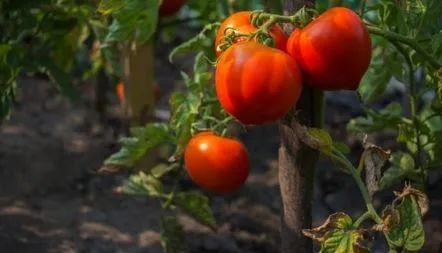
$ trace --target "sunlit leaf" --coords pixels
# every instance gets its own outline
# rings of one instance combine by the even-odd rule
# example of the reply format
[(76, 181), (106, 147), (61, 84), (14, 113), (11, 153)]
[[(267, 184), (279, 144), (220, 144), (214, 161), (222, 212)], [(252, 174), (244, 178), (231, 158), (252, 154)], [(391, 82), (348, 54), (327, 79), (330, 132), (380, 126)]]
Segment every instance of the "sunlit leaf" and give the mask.
[(164, 192), (164, 188), (162, 182), (153, 176), (151, 175), (147, 175), (143, 172), (139, 172), (138, 174), (131, 175), (124, 183), (121, 188), (121, 192), (128, 195), (136, 195), (143, 196), (158, 197)]
[(163, 144), (170, 140), (169, 129), (167, 124), (161, 123), (150, 123), (145, 126), (132, 129), (132, 137), (122, 139), (122, 146), (120, 150), (116, 153), (112, 155), (104, 161), (104, 169), (108, 166), (129, 167), (133, 167), (138, 160), (142, 158), (151, 150), (159, 145)]

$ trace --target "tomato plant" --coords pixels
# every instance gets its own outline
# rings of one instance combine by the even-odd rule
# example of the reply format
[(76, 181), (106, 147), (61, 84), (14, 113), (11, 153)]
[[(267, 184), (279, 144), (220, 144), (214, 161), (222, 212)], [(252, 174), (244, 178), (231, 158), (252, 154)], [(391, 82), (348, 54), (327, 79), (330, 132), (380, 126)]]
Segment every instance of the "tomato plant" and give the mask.
[[(368, 252), (367, 246), (361, 243), (367, 233), (382, 233), (391, 252), (421, 250), (425, 237), (422, 220), (428, 209), (428, 198), (425, 193), (430, 170), (440, 170), (442, 163), (442, 40), (441, 23), (442, 0), (402, 1), (379, 0), (375, 1), (316, 1), (316, 5), (306, 6), (291, 14), (283, 15), (262, 11), (263, 1), (191, 1), (187, 3), (190, 10), (199, 10), (200, 16), (188, 16), (189, 28), (202, 30), (170, 52), (170, 60), (179, 53), (196, 52), (192, 74), (181, 72), (185, 91), (175, 91), (170, 97), (171, 119), (167, 122), (153, 122), (131, 129), (130, 136), (121, 139), (121, 149), (104, 161), (102, 170), (137, 169), (145, 156), (160, 147), (173, 147), (168, 160), (131, 175), (121, 188), (124, 193), (142, 195), (158, 199), (165, 210), (180, 210), (212, 229), (216, 229), (216, 221), (207, 197), (194, 190), (182, 190), (180, 181), (186, 174), (200, 187), (213, 192), (226, 194), (239, 189), (244, 184), (250, 169), (248, 148), (235, 138), (232, 125), (265, 124), (290, 119), (290, 138), (282, 139), (282, 147), (287, 149), (287, 143), (303, 146), (297, 152), (298, 161), (315, 149), (331, 159), (355, 181), (365, 205), (359, 217), (353, 217), (341, 212), (330, 215), (323, 225), (316, 228), (302, 227), (304, 235), (321, 243), (321, 252)], [(91, 76), (100, 68), (105, 68), (109, 75), (120, 78), (122, 74), (117, 52), (118, 45), (144, 45), (151, 42), (157, 27), (186, 21), (177, 16), (160, 23), (161, 9), (171, 2), (178, 9), (178, 1), (140, 0), (102, 0), (97, 7), (102, 16), (95, 15), (96, 6), (88, 1), (1, 1), (0, 6), (1, 16), (0, 55), (1, 113), (5, 116), (14, 97), (16, 76), (44, 72), (55, 81), (62, 92), (74, 98), (79, 98), (69, 78), (76, 65), (74, 54), (85, 52), (87, 38), (100, 41), (91, 56), (91, 69), (84, 74)], [(363, 151), (358, 164), (354, 164), (346, 155), (348, 147), (337, 142), (321, 127), (308, 127), (300, 123), (299, 110), (310, 119), (323, 114), (318, 111), (308, 111), (298, 103), (324, 103), (313, 99), (311, 94), (332, 90), (348, 90), (359, 95), (363, 113), (349, 122), (346, 128), (351, 132), (366, 135), (393, 129), (404, 148), (392, 151), (363, 140)], [(182, 252), (184, 231), (176, 216), (161, 217), (163, 247), (168, 252)], [(370, 105), (381, 98), (393, 79), (407, 91), (407, 112), (402, 104), (392, 101), (378, 111)], [(405, 186), (382, 212), (374, 206), (373, 195), (377, 192), (405, 182)], [(281, 29), (282, 25), (297, 28), (287, 41)], [(165, 187), (163, 179), (166, 174), (177, 177), (172, 187)], [(311, 190), (289, 185), (298, 194), (311, 195)], [(304, 211), (288, 207), (294, 212), (283, 216), (306, 217), (297, 214)], [(308, 168), (292, 168), (291, 174), (300, 175)], [(287, 6), (295, 6), (295, 0), (285, 0)], [(281, 1), (273, 1), (276, 10)], [(303, 204), (308, 205), (313, 201), (307, 200)], [(369, 227), (367, 220), (375, 224)]]
[(243, 124), (263, 124), (278, 120), (288, 112), (296, 103), (299, 97), (302, 87), (300, 70), (296, 62), (283, 52), (277, 49), (274, 49), (253, 41), (247, 41), (234, 44), (223, 53), (218, 62), (216, 68), (216, 78), (215, 82), (218, 99), (225, 110), (233, 116)]
[(322, 90), (356, 90), (359, 86), (361, 80), (368, 68), (371, 60), (372, 49), (371, 48), (371, 41), (367, 29), (359, 16), (353, 11), (347, 8), (341, 7), (331, 7), (302, 29), (296, 29), (290, 36), (287, 45), (287, 52), (297, 60), (301, 67), (307, 84)]
[[(218, 30), (215, 40), (215, 50), (218, 57), (226, 46), (225, 36), (233, 31), (236, 33), (245, 34), (256, 32), (257, 28), (253, 25), (250, 19), (252, 12), (248, 11), (241, 11), (233, 14), (226, 18), (221, 24)], [(285, 50), (287, 39), (284, 33), (280, 27), (276, 24), (269, 29), (269, 33), (274, 41), (275, 47), (281, 50)], [(247, 37), (237, 36), (234, 40), (235, 43), (241, 41), (247, 40)]]
[[(422, 217), (428, 209), (428, 200), (424, 192), (426, 171), (437, 163), (439, 130), (433, 120), (441, 116), (439, 106), (442, 97), (435, 85), (440, 82), (440, 47), (424, 38), (440, 35), (440, 26), (435, 27), (428, 22), (429, 13), (405, 2), (400, 5), (387, 1), (371, 3), (351, 4), (358, 12), (345, 7), (334, 7), (327, 1), (318, 1), (315, 9), (306, 7), (291, 15), (279, 15), (261, 11), (225, 12), (225, 6), (221, 6), (227, 17), (222, 23), (211, 23), (204, 26), (201, 32), (172, 51), (170, 57), (193, 50), (198, 51), (195, 61), (193, 77), (182, 73), (188, 93), (174, 92), (170, 101), (172, 116), (169, 124), (152, 123), (134, 130), (132, 139), (125, 139), (121, 150), (106, 160), (104, 168), (134, 166), (137, 160), (155, 147), (171, 142), (176, 145), (169, 164), (153, 168), (148, 174), (137, 174), (126, 184), (128, 192), (133, 192), (136, 184), (148, 189), (147, 195), (159, 198), (166, 208), (178, 206), (209, 227), (215, 226), (214, 219), (208, 207), (206, 198), (195, 193), (182, 193), (175, 186), (172, 192), (165, 192), (159, 179), (165, 173), (187, 169), (188, 175), (200, 187), (214, 192), (223, 193), (238, 189), (249, 173), (248, 153), (243, 144), (231, 137), (230, 124), (265, 124), (283, 119), (303, 95), (301, 81), (316, 90), (356, 90), (361, 97), (367, 115), (352, 120), (348, 126), (349, 130), (365, 133), (391, 128), (401, 131), (397, 140), (407, 143), (407, 152), (393, 152), (363, 140), (364, 151), (357, 167), (345, 156), (346, 147), (333, 141), (332, 137), (323, 129), (307, 127), (292, 121), (299, 141), (329, 157), (355, 180), (367, 208), (355, 219), (344, 213), (334, 213), (320, 228), (304, 229), (303, 234), (321, 242), (321, 252), (336, 252), (340, 250), (359, 252), (369, 250), (359, 242), (368, 230), (383, 233), (391, 252), (400, 248), (416, 251), (422, 247), (424, 240)], [(407, 83), (410, 94), (411, 116), (403, 116), (399, 105), (394, 103), (379, 112), (369, 109), (367, 103), (381, 96), (392, 75)], [(381, 214), (374, 208), (372, 196), (375, 192), (405, 178), (412, 179)], [(425, 116), (419, 114), (417, 106), (418, 94), (414, 72), (421, 67), (427, 75), (418, 82), (428, 82), (425, 91), (437, 91), (433, 101), (424, 108)], [(291, 24), (297, 27), (286, 43), (280, 28), (284, 24)], [(198, 202), (204, 207), (186, 208), (178, 194), (188, 194), (190, 204)], [(182, 237), (171, 229), (164, 237), (166, 242)], [(363, 225), (369, 218), (376, 225), (368, 228)], [(176, 220), (170, 219), (166, 224), (180, 227)], [(429, 0), (425, 5), (435, 8), (439, 5)], [(404, 15), (404, 10), (413, 10), (415, 16)], [(380, 170), (387, 164), (392, 165), (384, 174)], [(414, 238), (406, 237), (405, 230), (415, 234)], [(215, 77), (210, 70), (211, 65), (215, 65)], [(154, 191), (147, 186), (152, 183), (157, 186)], [(361, 175), (364, 170), (367, 174), (365, 183)], [(334, 1), (333, 5), (343, 4), (347, 1)], [(213, 48), (214, 44), (217, 58), (212, 56)], [(229, 152), (238, 156), (222, 156)]]
[[(248, 176), (250, 164), (249, 160), (248, 153), (245, 147), (240, 141), (217, 136), (210, 132), (201, 132), (192, 137), (186, 146), (184, 154), (184, 164), (190, 178), (203, 188), (214, 192), (221, 193), (230, 192), (235, 190), (244, 183)], [(225, 156), (228, 152), (229, 156)]]

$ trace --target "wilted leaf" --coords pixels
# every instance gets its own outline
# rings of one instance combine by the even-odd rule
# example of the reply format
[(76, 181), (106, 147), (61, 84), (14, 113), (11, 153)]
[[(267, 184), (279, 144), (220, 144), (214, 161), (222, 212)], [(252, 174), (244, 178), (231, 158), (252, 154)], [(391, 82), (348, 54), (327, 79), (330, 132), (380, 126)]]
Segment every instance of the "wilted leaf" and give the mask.
[(388, 205), (384, 210), (382, 214), (382, 218), (383, 222), (381, 224), (377, 224), (373, 226), (373, 230), (381, 232), (389, 232), (392, 228), (393, 227), (398, 225), (400, 220), (400, 214), (398, 210), (394, 208), (390, 205)]
[(339, 230), (349, 229), (353, 226), (352, 225), (353, 222), (350, 216), (345, 213), (341, 212), (338, 212), (333, 214), (329, 216), (325, 222), (320, 226), (312, 229), (303, 229), (303, 231), (302, 231), (304, 235), (320, 242), (322, 242), (330, 231)]
[[(397, 247), (402, 247), (407, 250), (412, 251), (417, 251), (423, 246), (425, 238), (425, 233), (423, 228), (421, 208), (424, 211), (428, 209), (428, 200), (425, 194), (410, 187), (406, 186), (402, 192), (398, 194), (398, 197), (394, 200), (392, 205), (394, 209), (398, 210), (399, 214), (399, 221), (396, 226), (392, 226), (387, 234), (386, 233), (387, 238), (391, 244)], [(418, 197), (420, 200), (422, 207), (418, 204)]]
[(323, 243), (321, 244), (321, 248), (320, 253), (337, 253), (335, 252), (344, 253), (368, 253), (369, 249), (364, 246), (360, 243), (364, 238), (364, 232), (359, 230), (352, 230), (348, 231), (342, 230), (338, 230), (330, 233)]
[(174, 204), (182, 209), (186, 213), (193, 218), (202, 224), (205, 225), (214, 230), (216, 229), (216, 221), (212, 211), (209, 205), (208, 198), (200, 193), (195, 191), (188, 192), (178, 192), (174, 199)]
[(390, 150), (387, 150), (366, 141), (368, 140), (366, 135), (363, 145), (365, 149), (362, 157), (364, 160), (364, 166), (366, 174), (366, 184), (370, 195), (372, 195), (379, 190), (379, 181), (381, 180), (381, 176), (382, 170), (390, 158), (391, 152)]
[(313, 229), (305, 229), (302, 231), (304, 235), (320, 242), (321, 244), (321, 251), (319, 252), (325, 253), (346, 252), (351, 253), (368, 252), (367, 248), (361, 245), (361, 242), (364, 236), (364, 230), (360, 229), (352, 229), (353, 222), (350, 216), (344, 213), (340, 212), (330, 215), (328, 218), (322, 225)]
[(162, 217), (161, 218), (160, 222), (161, 226), (161, 233), (162, 245), (166, 253), (182, 253), (184, 249), (185, 243), (185, 232), (182, 226), (179, 222), (177, 218), (172, 216)]

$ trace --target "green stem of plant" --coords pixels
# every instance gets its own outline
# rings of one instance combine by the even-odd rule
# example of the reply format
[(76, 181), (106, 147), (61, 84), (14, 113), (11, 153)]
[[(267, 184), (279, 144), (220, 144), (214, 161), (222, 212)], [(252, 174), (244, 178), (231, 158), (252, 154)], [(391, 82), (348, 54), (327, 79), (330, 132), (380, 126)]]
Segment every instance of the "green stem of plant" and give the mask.
[(424, 57), (431, 65), (433, 68), (438, 69), (442, 68), (442, 63), (441, 63), (435, 58), (427, 52), (421, 47), (417, 41), (412, 38), (405, 36), (389, 31), (384, 30), (380, 28), (372, 26), (367, 24), (366, 26), (369, 32), (373, 34), (381, 36), (391, 41), (397, 41), (407, 45), (408, 46)]
[(342, 153), (337, 150), (334, 149), (330, 155), (337, 161), (341, 163), (341, 164), (351, 175), (355, 181), (361, 193), (367, 209), (367, 212), (369, 212), (372, 219), (377, 223), (382, 223), (382, 219), (381, 218), (377, 213), (372, 202), (372, 200), (365, 185), (362, 180), (359, 172), (346, 157)]
[(414, 155), (415, 167), (419, 170), (423, 187), (426, 188), (426, 180), (425, 171), (422, 165), (421, 157), (422, 149), (422, 145), (420, 137), (420, 130), (418, 122), (418, 111), (417, 113), (418, 94), (414, 76), (415, 68), (413, 64), (409, 54), (405, 48), (400, 44), (395, 41), (390, 42), (395, 46), (399, 53), (401, 53), (405, 59), (408, 68), (409, 90), (408, 88), (409, 98), (411, 119), (412, 119), (416, 137), (416, 152)]
[(176, 176), (174, 184), (172, 190), (168, 195), (167, 193), (166, 202), (161, 206), (165, 209), (168, 209), (172, 204), (173, 200), (174, 200), (177, 189), (178, 189), (179, 183), (182, 178), (184, 174), (183, 162), (181, 159), (177, 166), (179, 169), (178, 175)]
[(367, 0), (362, 0), (361, 2), (360, 13), (361, 18), (364, 14), (365, 12), (365, 10)]
[(361, 215), (353, 224), (353, 228), (355, 229), (359, 227), (364, 221), (370, 218), (372, 218), (372, 214), (369, 212), (367, 211)]

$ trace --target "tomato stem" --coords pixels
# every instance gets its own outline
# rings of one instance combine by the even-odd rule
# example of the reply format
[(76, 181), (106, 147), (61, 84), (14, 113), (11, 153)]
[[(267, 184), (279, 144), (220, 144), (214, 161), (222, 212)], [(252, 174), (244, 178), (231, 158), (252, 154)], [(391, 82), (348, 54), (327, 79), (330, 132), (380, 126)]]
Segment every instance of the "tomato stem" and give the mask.
[(356, 229), (366, 220), (370, 218), (372, 218), (372, 214), (369, 212), (367, 211), (360, 216), (359, 217), (353, 224), (353, 228)]
[(389, 40), (394, 41), (396, 41), (405, 44), (414, 50), (421, 55), (430, 63), (433, 68), (438, 69), (442, 68), (442, 63), (441, 63), (435, 58), (423, 49), (418, 43), (415, 39), (396, 33), (389, 31), (367, 24), (366, 25), (366, 26), (369, 32), (375, 35), (381, 36)]
[(339, 151), (335, 149), (333, 149), (333, 151), (329, 155), (349, 172), (355, 181), (361, 193), (365, 203), (366, 204), (367, 212), (369, 212), (372, 218), (375, 222), (379, 224), (383, 222), (382, 219), (377, 213), (372, 202), (372, 200), (365, 185), (362, 180), (359, 173), (358, 169), (354, 167), (350, 161)]
[(424, 190), (426, 187), (426, 179), (425, 170), (422, 164), (421, 158), (422, 148), (421, 138), (417, 108), (418, 98), (418, 94), (414, 76), (415, 71), (415, 67), (412, 61), (410, 56), (405, 48), (400, 44), (393, 40), (392, 43), (395, 46), (399, 53), (401, 53), (405, 59), (408, 69), (409, 88), (408, 90), (409, 94), (410, 112), (413, 125), (415, 131), (416, 139), (416, 151), (414, 155), (414, 159), (415, 165), (417, 169), (420, 173), (422, 183)]

